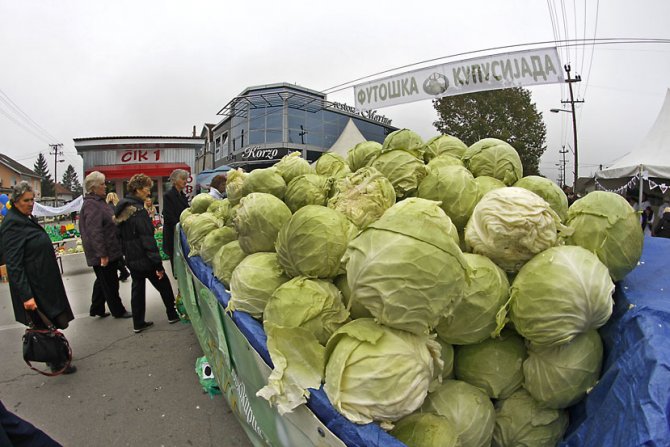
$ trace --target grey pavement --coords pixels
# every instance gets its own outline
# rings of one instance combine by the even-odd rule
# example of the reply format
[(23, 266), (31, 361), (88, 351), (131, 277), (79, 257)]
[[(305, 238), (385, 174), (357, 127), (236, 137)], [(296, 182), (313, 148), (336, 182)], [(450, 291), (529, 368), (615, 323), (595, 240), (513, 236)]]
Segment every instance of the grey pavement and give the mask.
[[(195, 369), (195, 360), (203, 354), (190, 324), (169, 324), (160, 297), (147, 281), (147, 320), (154, 321), (155, 326), (139, 334), (132, 333), (132, 319), (93, 318), (88, 315), (94, 273), (87, 265), (82, 254), (63, 257), (63, 280), (76, 318), (64, 332), (72, 346), (75, 366), (79, 369), (75, 374), (55, 377), (42, 376), (29, 369), (22, 359), (21, 340), (25, 327), (15, 322), (7, 283), (0, 284), (0, 384), (0, 399), (10, 411), (31, 422), (65, 446), (252, 446), (221, 394), (212, 398), (202, 391)], [(130, 312), (130, 281), (121, 284), (121, 298)], [(172, 283), (176, 294), (176, 282)]]

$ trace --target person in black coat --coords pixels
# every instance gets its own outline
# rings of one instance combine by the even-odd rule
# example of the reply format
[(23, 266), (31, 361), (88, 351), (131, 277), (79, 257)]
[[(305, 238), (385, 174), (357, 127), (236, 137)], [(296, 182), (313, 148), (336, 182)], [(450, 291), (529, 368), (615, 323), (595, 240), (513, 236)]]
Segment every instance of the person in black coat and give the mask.
[[(117, 264), (117, 268), (119, 273), (118, 279), (123, 282), (127, 281), (130, 276), (128, 269), (126, 268), (125, 261), (122, 256)], [(120, 200), (115, 192), (111, 192), (107, 194), (106, 199), (105, 199), (113, 215), (115, 211), (116, 207)]]
[(169, 258), (173, 274), (174, 275), (173, 253), (174, 247), (174, 238), (175, 228), (178, 223), (181, 214), (189, 205), (187, 198), (183, 191), (190, 175), (187, 170), (177, 169), (170, 174), (170, 181), (173, 187), (164, 194), (162, 214), (163, 216), (163, 250)]
[(105, 301), (114, 318), (130, 318), (131, 314), (126, 311), (119, 295), (119, 279), (116, 272), (119, 262), (122, 258), (122, 250), (117, 228), (114, 219), (114, 214), (105, 201), (105, 176), (96, 170), (85, 177), (85, 188), (87, 193), (84, 197), (80, 215), (80, 221), (79, 226), (87, 264), (93, 268), (96, 278), (93, 286), (92, 301), (89, 312), (90, 316), (108, 317), (111, 313), (105, 312)]
[(171, 324), (179, 321), (179, 317), (175, 308), (175, 299), (171, 284), (165, 272), (159, 250), (154, 237), (154, 227), (144, 206), (144, 200), (151, 194), (152, 180), (144, 174), (136, 174), (130, 178), (127, 188), (129, 193), (116, 207), (115, 220), (120, 231), (123, 253), (132, 278), (131, 293), (131, 307), (135, 334), (152, 326), (153, 322), (145, 320), (146, 302), (146, 278), (158, 290), (165, 306), (168, 320)]
[[(38, 308), (58, 329), (65, 329), (74, 318), (65, 290), (52, 243), (49, 236), (32, 215), (34, 203), (34, 191), (28, 182), (22, 181), (13, 188), (10, 200), (12, 206), (8, 211), (0, 228), (0, 240), (6, 263), (13, 308), (16, 321), (28, 326), (32, 322), (36, 327), (47, 328), (34, 311)], [(49, 364), (53, 372), (61, 370), (64, 365)], [(77, 371), (75, 366), (71, 365), (63, 372), (67, 374)]]

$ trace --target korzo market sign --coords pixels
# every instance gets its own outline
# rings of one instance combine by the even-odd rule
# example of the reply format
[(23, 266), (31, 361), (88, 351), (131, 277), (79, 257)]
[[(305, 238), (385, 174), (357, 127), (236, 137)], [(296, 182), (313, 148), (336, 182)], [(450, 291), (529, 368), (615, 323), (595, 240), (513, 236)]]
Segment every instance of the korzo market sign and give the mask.
[(360, 84), (354, 87), (356, 108), (363, 110), (370, 110), (399, 104), (481, 91), (492, 90), (514, 87), (564, 82), (560, 62), (556, 48), (542, 48), (494, 55), (443, 64), (421, 69)]

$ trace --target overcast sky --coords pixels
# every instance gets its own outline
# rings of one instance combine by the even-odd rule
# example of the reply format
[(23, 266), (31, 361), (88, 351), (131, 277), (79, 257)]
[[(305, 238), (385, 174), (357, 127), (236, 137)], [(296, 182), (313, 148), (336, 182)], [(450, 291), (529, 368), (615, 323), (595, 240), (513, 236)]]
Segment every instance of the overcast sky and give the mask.
[[(370, 2), (341, 0), (337, 2), (285, 1), (224, 2), (220, 1), (97, 1), (85, 0), (33, 1), (0, 0), (0, 151), (32, 168), (38, 152), (49, 153), (48, 143), (63, 142), (66, 162), (58, 165), (59, 180), (68, 163), (81, 171), (81, 160), (76, 154), (72, 138), (123, 135), (190, 135), (194, 124), (199, 132), (204, 122), (218, 123), (217, 111), (245, 87), (286, 81), (319, 91), (387, 69), (467, 51), (560, 38), (627, 37), (670, 38), (670, 4), (667, 0), (605, 1), (474, 0), (469, 2), (407, 1)], [(670, 85), (670, 44), (587, 46), (559, 52), (562, 63), (570, 62), (574, 73), (582, 75), (577, 96), (586, 102), (577, 109), (581, 175), (589, 175), (601, 164), (608, 166), (636, 146), (652, 125)], [(547, 149), (540, 165), (543, 174), (556, 180), (560, 146), (573, 143), (570, 113), (548, 113), (568, 97), (564, 86), (556, 84), (529, 88), (548, 128)], [(393, 120), (393, 126), (411, 128), (427, 139), (437, 133), (432, 123), (438, 118), (430, 100), (378, 110)], [(330, 100), (354, 103), (352, 87), (329, 95)], [(9, 97), (28, 117), (17, 116), (7, 103)], [(570, 153), (567, 179), (572, 179)]]

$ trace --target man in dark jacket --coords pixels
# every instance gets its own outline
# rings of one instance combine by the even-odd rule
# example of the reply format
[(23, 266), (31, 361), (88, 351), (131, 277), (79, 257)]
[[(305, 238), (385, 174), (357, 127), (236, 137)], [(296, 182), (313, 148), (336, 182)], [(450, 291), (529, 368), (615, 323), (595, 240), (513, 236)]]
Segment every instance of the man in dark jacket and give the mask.
[(163, 216), (163, 250), (169, 257), (173, 275), (174, 275), (173, 255), (174, 245), (174, 236), (175, 228), (183, 211), (189, 207), (188, 201), (183, 191), (188, 179), (189, 175), (188, 171), (181, 169), (175, 169), (170, 176), (170, 180), (172, 188), (164, 194), (162, 214)]
[(670, 207), (666, 207), (663, 211), (663, 215), (657, 224), (654, 230), (653, 235), (657, 237), (670, 238)]
[(105, 201), (105, 176), (97, 171), (92, 171), (85, 179), (85, 188), (87, 192), (84, 199), (80, 215), (79, 227), (87, 263), (94, 270), (96, 277), (93, 287), (91, 308), (89, 312), (91, 316), (105, 317), (110, 315), (105, 310), (105, 301), (114, 318), (130, 318), (131, 314), (126, 311), (119, 295), (119, 279), (116, 273), (122, 254), (121, 246), (116, 225), (113, 219), (113, 213)]
[(120, 231), (123, 253), (132, 278), (131, 295), (131, 304), (134, 327), (134, 332), (138, 333), (152, 326), (153, 322), (145, 320), (146, 302), (146, 278), (158, 290), (165, 306), (168, 320), (171, 324), (180, 321), (175, 308), (175, 299), (171, 284), (165, 273), (159, 251), (154, 236), (154, 227), (144, 206), (144, 201), (151, 193), (152, 180), (144, 174), (137, 174), (130, 178), (127, 188), (130, 193), (116, 205), (115, 219)]

